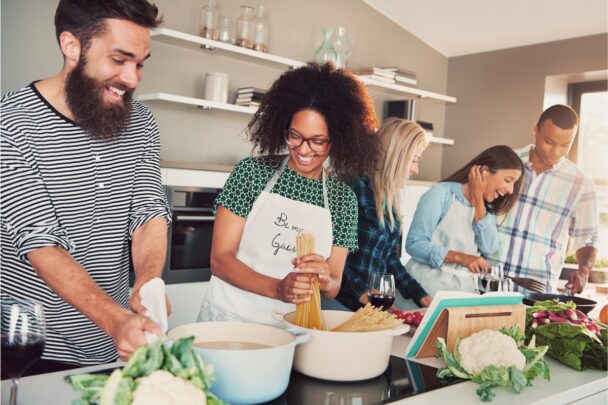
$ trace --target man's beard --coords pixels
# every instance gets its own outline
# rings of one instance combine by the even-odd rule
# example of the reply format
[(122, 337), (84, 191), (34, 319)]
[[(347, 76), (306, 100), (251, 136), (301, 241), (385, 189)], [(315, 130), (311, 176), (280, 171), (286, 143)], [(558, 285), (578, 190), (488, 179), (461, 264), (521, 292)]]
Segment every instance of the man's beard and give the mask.
[[(67, 103), (78, 125), (96, 139), (103, 140), (112, 140), (119, 136), (120, 130), (128, 121), (130, 114), (133, 89), (126, 89), (124, 85), (100, 82), (85, 73), (86, 59), (82, 58), (72, 72), (68, 75), (65, 86), (65, 92)], [(123, 96), (123, 104), (113, 104), (105, 107), (103, 100), (103, 94), (107, 85), (126, 90)]]

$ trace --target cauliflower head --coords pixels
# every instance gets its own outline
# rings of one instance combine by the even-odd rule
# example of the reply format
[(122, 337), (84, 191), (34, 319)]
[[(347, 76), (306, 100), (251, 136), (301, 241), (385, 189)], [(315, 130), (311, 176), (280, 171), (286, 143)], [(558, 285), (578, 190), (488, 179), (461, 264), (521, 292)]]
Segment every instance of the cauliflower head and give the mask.
[(520, 370), (524, 370), (526, 363), (526, 357), (520, 352), (514, 339), (498, 331), (486, 329), (476, 333), (460, 341), (458, 349), (461, 358), (460, 364), (465, 371), (472, 375), (479, 375), (486, 366), (507, 367), (514, 366)]
[(166, 371), (158, 370), (151, 373), (149, 376), (139, 378), (137, 388), (134, 392), (132, 405), (202, 405), (206, 404), (206, 397), (203, 392), (188, 382)]

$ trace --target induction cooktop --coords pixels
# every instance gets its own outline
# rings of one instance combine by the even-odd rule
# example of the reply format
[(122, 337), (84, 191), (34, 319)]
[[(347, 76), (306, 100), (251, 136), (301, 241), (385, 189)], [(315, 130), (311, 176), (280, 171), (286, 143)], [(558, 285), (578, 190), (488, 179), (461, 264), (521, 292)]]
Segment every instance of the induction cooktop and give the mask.
[(441, 380), (436, 377), (437, 369), (433, 367), (390, 355), (389, 365), (383, 374), (373, 379), (356, 382), (335, 382), (316, 379), (301, 374), (296, 371), (292, 371), (289, 384), (285, 393), (278, 398), (266, 404), (269, 405), (363, 405), (371, 405), (386, 404), (464, 381), (460, 379)]

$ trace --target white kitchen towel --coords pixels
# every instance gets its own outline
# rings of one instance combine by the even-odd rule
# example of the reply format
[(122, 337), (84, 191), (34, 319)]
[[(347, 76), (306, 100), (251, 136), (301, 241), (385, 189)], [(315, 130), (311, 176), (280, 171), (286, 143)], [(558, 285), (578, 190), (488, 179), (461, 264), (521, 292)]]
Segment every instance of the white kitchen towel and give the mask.
[[(164, 281), (159, 278), (153, 278), (144, 284), (140, 289), (140, 294), (141, 304), (146, 308), (145, 315), (158, 324), (164, 335), (168, 328), (168, 321), (166, 304), (165, 285)], [(150, 344), (158, 339), (158, 335), (152, 333), (144, 332), (146, 339)]]

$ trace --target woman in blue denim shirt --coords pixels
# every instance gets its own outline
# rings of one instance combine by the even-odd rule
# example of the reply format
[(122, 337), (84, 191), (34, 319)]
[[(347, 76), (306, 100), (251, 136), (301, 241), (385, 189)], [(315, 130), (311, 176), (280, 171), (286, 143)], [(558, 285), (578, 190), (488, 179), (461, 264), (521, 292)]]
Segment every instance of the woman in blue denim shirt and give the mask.
[(446, 179), (430, 188), (420, 199), (406, 240), (406, 249), (411, 258), (405, 267), (411, 276), (433, 297), (439, 290), (478, 292), (476, 275), (488, 271), (491, 266), (486, 259), (500, 247), (495, 215), (507, 212), (518, 199), (522, 179), (523, 163), (516, 153), (508, 146), (494, 146), (484, 151), (462, 168)]

